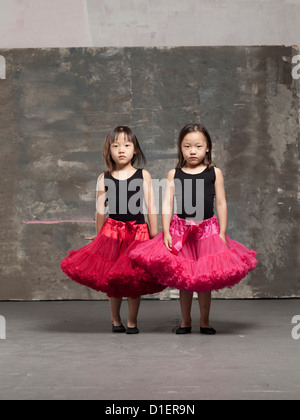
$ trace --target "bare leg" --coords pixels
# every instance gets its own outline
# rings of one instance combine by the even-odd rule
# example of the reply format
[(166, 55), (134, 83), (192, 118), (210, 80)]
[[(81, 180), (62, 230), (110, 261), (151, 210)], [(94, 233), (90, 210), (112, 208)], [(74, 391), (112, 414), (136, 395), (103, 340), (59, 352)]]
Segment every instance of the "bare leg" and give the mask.
[(198, 294), (198, 298), (200, 309), (201, 316), (200, 321), (200, 326), (204, 328), (210, 328), (209, 322), (209, 318), (211, 303), (211, 292), (204, 292)]
[(121, 324), (120, 310), (122, 302), (122, 299), (112, 298), (109, 299), (110, 303), (111, 312), (112, 322), (114, 326), (120, 326)]
[(182, 315), (182, 322), (181, 327), (183, 328), (187, 327), (191, 327), (192, 320), (191, 319), (191, 311), (193, 296), (193, 294), (189, 292), (184, 290), (180, 290), (180, 303)]
[(138, 299), (133, 299), (129, 297), (128, 300), (128, 307), (129, 311), (128, 318), (127, 326), (131, 328), (132, 328), (136, 327), (137, 323), (137, 318), (139, 310), (140, 305), (141, 297), (137, 298)]

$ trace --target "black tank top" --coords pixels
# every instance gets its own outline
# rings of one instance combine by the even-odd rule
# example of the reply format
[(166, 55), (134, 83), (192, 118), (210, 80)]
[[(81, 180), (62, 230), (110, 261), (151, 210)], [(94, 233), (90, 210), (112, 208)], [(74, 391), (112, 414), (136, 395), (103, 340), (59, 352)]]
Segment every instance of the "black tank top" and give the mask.
[[(175, 197), (177, 205), (177, 216), (184, 219), (195, 218), (196, 214), (196, 211), (192, 212), (187, 210), (194, 208), (204, 199), (204, 215), (203, 220), (210, 218), (214, 215), (214, 205), (215, 189), (214, 185), (216, 176), (214, 167), (204, 169), (204, 171), (198, 174), (189, 174), (185, 172), (180, 168), (176, 168), (174, 179), (175, 185)], [(198, 180), (204, 180), (204, 191), (199, 187), (201, 183), (196, 181)]]
[(137, 169), (135, 173), (130, 178), (123, 180), (119, 180), (115, 178), (109, 173), (106, 172), (104, 176), (104, 182), (106, 194), (106, 203), (108, 203), (109, 213), (109, 217), (115, 220), (124, 222), (136, 220), (137, 224), (145, 223), (145, 219), (142, 211), (143, 207), (144, 194), (143, 189), (143, 176), (142, 169)]

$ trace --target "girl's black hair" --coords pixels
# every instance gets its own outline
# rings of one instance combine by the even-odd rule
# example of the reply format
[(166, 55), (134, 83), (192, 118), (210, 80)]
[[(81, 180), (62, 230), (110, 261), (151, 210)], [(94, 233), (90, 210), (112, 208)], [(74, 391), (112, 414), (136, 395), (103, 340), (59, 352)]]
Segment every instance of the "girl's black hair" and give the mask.
[(104, 146), (103, 151), (103, 158), (106, 164), (107, 170), (110, 173), (115, 170), (116, 165), (111, 156), (110, 151), (110, 146), (117, 138), (120, 133), (124, 133), (128, 141), (134, 143), (135, 153), (131, 161), (131, 164), (138, 168), (143, 168), (147, 162), (145, 157), (142, 151), (137, 138), (133, 132), (129, 127), (125, 126), (118, 126), (108, 133)]
[(208, 167), (209, 169), (212, 165), (216, 166), (213, 162), (211, 157), (212, 147), (212, 143), (210, 135), (207, 129), (203, 124), (198, 123), (196, 124), (188, 124), (183, 127), (179, 134), (177, 143), (178, 149), (178, 153), (177, 155), (178, 159), (177, 168), (182, 168), (185, 164), (185, 160), (181, 149), (181, 145), (183, 140), (187, 134), (197, 131), (201, 133), (205, 136), (207, 144), (207, 148), (210, 150), (206, 153), (206, 155), (202, 163)]

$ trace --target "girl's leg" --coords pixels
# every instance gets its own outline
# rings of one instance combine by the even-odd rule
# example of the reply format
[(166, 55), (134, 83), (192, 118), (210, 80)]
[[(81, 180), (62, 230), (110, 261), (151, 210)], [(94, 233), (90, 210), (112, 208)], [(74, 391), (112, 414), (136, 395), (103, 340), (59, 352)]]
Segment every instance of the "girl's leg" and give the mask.
[(111, 312), (112, 322), (114, 326), (121, 326), (120, 307), (121, 309), (122, 299), (112, 298), (109, 299), (110, 303)]
[(181, 326), (182, 328), (191, 327), (192, 320), (191, 319), (191, 311), (193, 296), (193, 294), (189, 292), (184, 290), (180, 290), (180, 303), (182, 315), (182, 322)]
[(136, 298), (138, 299), (133, 299), (129, 297), (128, 300), (128, 307), (129, 311), (128, 318), (127, 326), (130, 328), (132, 328), (136, 327), (137, 323), (137, 318), (139, 310), (140, 305), (141, 297)]
[(211, 292), (204, 292), (198, 294), (198, 298), (200, 309), (201, 318), (200, 319), (200, 327), (205, 328), (210, 328), (209, 321), (210, 310), (211, 304)]

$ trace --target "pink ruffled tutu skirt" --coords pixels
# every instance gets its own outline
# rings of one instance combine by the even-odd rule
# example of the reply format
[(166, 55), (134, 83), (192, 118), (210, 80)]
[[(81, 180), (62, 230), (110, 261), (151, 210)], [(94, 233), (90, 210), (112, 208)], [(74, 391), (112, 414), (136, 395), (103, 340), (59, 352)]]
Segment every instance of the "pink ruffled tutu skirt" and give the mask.
[(117, 221), (108, 217), (105, 222), (101, 230), (93, 241), (79, 249), (70, 251), (67, 257), (62, 260), (60, 265), (63, 272), (74, 281), (98, 291), (106, 293), (109, 297), (113, 297), (117, 298), (126, 297), (136, 298), (142, 295), (156, 293), (162, 291), (165, 287), (160, 284), (147, 272), (129, 259), (129, 253), (135, 249), (135, 247), (150, 239), (147, 223), (141, 224), (136, 224), (135, 221), (125, 222)]
[(219, 225), (216, 216), (199, 223), (179, 218), (175, 213), (170, 225), (170, 233), (172, 237), (172, 253), (167, 248), (163, 242), (163, 232), (151, 240), (138, 246), (130, 253), (129, 257), (142, 268), (148, 270), (162, 285), (173, 288), (201, 293), (233, 286), (241, 281), (257, 265), (256, 251), (250, 249), (226, 235), (227, 246), (219, 235)]

